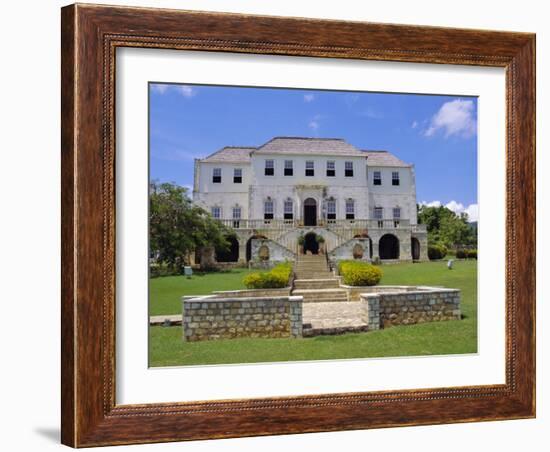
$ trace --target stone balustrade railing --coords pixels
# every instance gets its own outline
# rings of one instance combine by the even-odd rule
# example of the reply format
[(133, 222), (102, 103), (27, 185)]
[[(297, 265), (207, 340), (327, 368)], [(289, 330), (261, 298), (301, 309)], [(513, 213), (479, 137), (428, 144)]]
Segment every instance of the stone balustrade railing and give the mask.
[[(341, 219), (335, 220), (319, 219), (316, 226), (334, 230), (341, 229), (406, 229), (412, 229), (413, 232), (426, 232), (426, 225), (411, 225), (410, 221), (406, 219)], [(220, 219), (219, 221), (223, 224), (234, 229), (282, 230), (294, 228), (306, 227), (302, 220), (276, 219)]]

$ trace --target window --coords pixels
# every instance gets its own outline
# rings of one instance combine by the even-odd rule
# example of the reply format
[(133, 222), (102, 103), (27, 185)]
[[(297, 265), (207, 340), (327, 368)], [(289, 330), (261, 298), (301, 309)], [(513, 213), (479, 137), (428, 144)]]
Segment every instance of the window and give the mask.
[(306, 161), (305, 164), (305, 176), (314, 176), (314, 161)]
[(240, 168), (236, 168), (234, 169), (234, 173), (233, 182), (236, 183), (242, 183), (242, 169)]
[(393, 207), (393, 211), (394, 227), (397, 228), (399, 227), (401, 214), (401, 209), (398, 207), (394, 208)]
[(292, 220), (293, 218), (293, 202), (291, 199), (287, 199), (284, 203), (284, 219), (287, 220)]
[(241, 211), (241, 207), (239, 206), (235, 206), (232, 210), (233, 226), (234, 228), (238, 228), (240, 227)]
[(335, 175), (335, 161), (327, 161), (326, 172), (326, 176), (329, 177), (334, 177)]
[(379, 171), (374, 171), (373, 178), (373, 185), (382, 185), (381, 172)]
[(328, 201), (327, 202), (327, 220), (335, 220), (336, 218), (336, 203), (334, 200), (330, 200)]
[(349, 161), (346, 161), (345, 164), (345, 177), (353, 177), (353, 162)]
[(274, 205), (273, 200), (269, 199), (264, 202), (264, 220), (269, 220), (273, 219), (274, 207)]
[(346, 219), (350, 220), (349, 219), (353, 220), (355, 217), (354, 200), (350, 199), (349, 199), (347, 200), (346, 201)]
[(392, 185), (394, 186), (398, 186), (400, 185), (399, 172), (395, 171), (393, 172), (392, 173)]
[(291, 160), (285, 160), (284, 165), (284, 176), (293, 176), (293, 161)]
[(274, 160), (265, 160), (265, 170), (264, 174), (267, 176), (273, 176), (274, 174)]
[(211, 213), (212, 217), (216, 219), (220, 219), (221, 217), (221, 208), (217, 206), (215, 206), (211, 208)]
[(222, 179), (221, 168), (214, 168), (213, 171), (213, 177), (212, 182), (215, 183), (221, 183)]
[(383, 208), (381, 207), (375, 207), (374, 210), (374, 218), (378, 220), (382, 220), (383, 218)]

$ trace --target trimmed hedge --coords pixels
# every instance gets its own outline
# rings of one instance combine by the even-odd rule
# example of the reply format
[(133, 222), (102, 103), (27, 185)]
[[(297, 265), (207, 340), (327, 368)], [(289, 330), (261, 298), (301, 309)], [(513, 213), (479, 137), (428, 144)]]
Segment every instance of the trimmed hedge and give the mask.
[(378, 284), (382, 277), (382, 272), (380, 268), (368, 263), (348, 260), (344, 261), (340, 261), (338, 265), (339, 274), (343, 277), (343, 283), (347, 285), (356, 286), (372, 286)]
[(448, 250), (444, 245), (440, 244), (434, 244), (428, 246), (428, 258), (431, 260), (443, 259), (447, 254)]
[(456, 255), (457, 258), (467, 259), (469, 258), (473, 259), (477, 259), (477, 250), (459, 249), (461, 250), (457, 250)]
[(250, 273), (244, 277), (243, 282), (245, 286), (249, 289), (283, 288), (288, 286), (292, 271), (292, 263), (283, 263), (277, 265), (269, 271), (265, 272), (258, 272)]

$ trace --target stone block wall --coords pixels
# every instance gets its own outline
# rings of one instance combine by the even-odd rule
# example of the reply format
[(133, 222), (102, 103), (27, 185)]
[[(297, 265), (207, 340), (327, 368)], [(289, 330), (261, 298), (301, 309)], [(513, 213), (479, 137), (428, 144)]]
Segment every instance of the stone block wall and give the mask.
[(271, 268), (275, 265), (282, 262), (295, 260), (295, 254), (283, 246), (274, 241), (267, 239), (251, 239), (251, 257), (250, 266), (253, 268)]
[(283, 288), (263, 289), (245, 289), (241, 290), (221, 291), (214, 291), (213, 294), (218, 297), (229, 298), (256, 297), (280, 297), (289, 296), (291, 292), (291, 287), (287, 287)]
[[(356, 259), (365, 262), (370, 262), (370, 250), (369, 239), (365, 238), (353, 238), (334, 248), (328, 255), (332, 265), (336, 266), (336, 263), (341, 260), (352, 260)], [(354, 251), (357, 252), (357, 250), (361, 250), (362, 256), (354, 256)]]
[(407, 325), (434, 321), (455, 320), (461, 320), (460, 299), (460, 290), (429, 287), (418, 287), (417, 290), (401, 291), (378, 293), (367, 293), (361, 294), (361, 301), (364, 305), (368, 319), (368, 327), (370, 331), (398, 325)]
[(183, 316), (182, 320), (184, 341), (194, 341), (248, 337), (282, 338), (287, 337), (302, 337), (302, 309), (303, 297), (297, 296), (247, 297), (224, 298), (212, 296), (192, 298), (183, 297)]

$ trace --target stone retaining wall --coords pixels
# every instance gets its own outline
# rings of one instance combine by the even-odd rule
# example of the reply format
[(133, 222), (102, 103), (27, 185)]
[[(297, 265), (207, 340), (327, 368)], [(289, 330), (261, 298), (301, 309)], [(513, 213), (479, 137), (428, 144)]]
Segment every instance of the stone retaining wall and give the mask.
[(347, 294), (348, 301), (360, 301), (361, 297), (361, 294), (379, 293), (383, 292), (400, 293), (410, 291), (418, 291), (418, 286), (393, 286), (387, 285), (365, 286), (355, 286), (345, 285), (340, 283), (340, 288), (345, 290)]
[(368, 321), (368, 327), (369, 331), (385, 328), (397, 325), (407, 325), (432, 321), (455, 320), (461, 320), (460, 299), (460, 290), (431, 287), (417, 287), (412, 290), (377, 293), (361, 293), (361, 301), (364, 305)]
[(212, 296), (191, 298), (183, 297), (183, 316), (182, 320), (184, 341), (193, 341), (247, 337), (267, 337), (271, 338), (294, 337), (302, 337), (302, 310), (303, 296), (241, 297), (223, 298)]
[(212, 292), (216, 297), (230, 298), (253, 297), (272, 297), (289, 296), (291, 291), (291, 287), (285, 287), (287, 288), (263, 289), (248, 289), (228, 291), (216, 291)]

